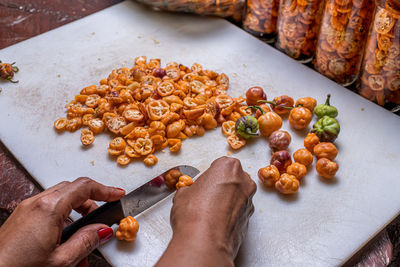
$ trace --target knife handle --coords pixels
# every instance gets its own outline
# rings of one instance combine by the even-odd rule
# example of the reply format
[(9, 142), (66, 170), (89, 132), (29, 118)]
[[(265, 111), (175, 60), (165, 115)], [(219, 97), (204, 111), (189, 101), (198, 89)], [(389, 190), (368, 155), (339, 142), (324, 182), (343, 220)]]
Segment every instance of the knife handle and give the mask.
[(121, 202), (118, 199), (118, 201), (106, 203), (85, 216), (72, 223), (63, 229), (61, 239), (61, 243), (63, 243), (67, 240), (76, 232), (81, 228), (85, 226), (90, 224), (101, 223), (105, 224), (109, 226), (119, 222), (120, 220), (124, 218), (124, 214), (122, 208)]

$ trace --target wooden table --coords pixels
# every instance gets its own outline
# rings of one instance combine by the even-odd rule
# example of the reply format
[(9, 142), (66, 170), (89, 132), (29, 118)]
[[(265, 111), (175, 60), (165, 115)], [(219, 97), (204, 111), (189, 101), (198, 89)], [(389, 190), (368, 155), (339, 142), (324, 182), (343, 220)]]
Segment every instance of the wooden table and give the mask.
[[(22, 0), (1, 0), (0, 5), (0, 49), (11, 45), (58, 27), (88, 15), (112, 5), (121, 2), (121, 0), (94, 0), (85, 2), (77, 0), (66, 1), (56, 0), (49, 1), (39, 0), (35, 0), (27, 4)], [(17, 205), (24, 199), (39, 193), (43, 190), (38, 186), (27, 172), (14, 158), (8, 151), (0, 141), (0, 225), (4, 222)], [(370, 243), (371, 247), (360, 253), (354, 258), (354, 262), (359, 262), (361, 257), (377, 254), (376, 245), (378, 244), (388, 247), (389, 243), (387, 237), (383, 234)], [(91, 266), (109, 266), (107, 263), (98, 253), (94, 253), (89, 258)], [(398, 235), (396, 225), (391, 225), (388, 229), (393, 241)], [(398, 266), (400, 261), (392, 262), (392, 266)]]

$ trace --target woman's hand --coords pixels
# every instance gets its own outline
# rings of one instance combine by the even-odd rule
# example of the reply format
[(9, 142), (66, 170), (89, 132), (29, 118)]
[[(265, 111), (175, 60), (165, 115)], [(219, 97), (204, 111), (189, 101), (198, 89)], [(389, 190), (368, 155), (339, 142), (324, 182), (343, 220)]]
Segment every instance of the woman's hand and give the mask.
[(157, 267), (164, 266), (233, 266), (233, 261), (246, 234), (249, 220), (254, 211), (254, 207), (252, 203), (252, 197), (256, 191), (256, 185), (247, 173), (243, 171), (239, 160), (232, 158), (223, 157), (214, 161), (208, 170), (201, 175), (192, 186), (179, 189), (174, 198), (174, 202), (171, 212), (171, 224), (173, 231), (173, 237), (166, 251), (158, 263)]
[(113, 230), (105, 224), (94, 224), (83, 227), (78, 231), (66, 242), (60, 245), (60, 240), (65, 221), (73, 209), (84, 216), (98, 207), (93, 200), (102, 201), (116, 201), (125, 195), (125, 190), (105, 186), (87, 178), (79, 178), (72, 182), (62, 182), (31, 198), (24, 200), (16, 209), (0, 229), (0, 266), (74, 266), (80, 263), (87, 263), (87, 256), (99, 245), (110, 239), (113, 235)]

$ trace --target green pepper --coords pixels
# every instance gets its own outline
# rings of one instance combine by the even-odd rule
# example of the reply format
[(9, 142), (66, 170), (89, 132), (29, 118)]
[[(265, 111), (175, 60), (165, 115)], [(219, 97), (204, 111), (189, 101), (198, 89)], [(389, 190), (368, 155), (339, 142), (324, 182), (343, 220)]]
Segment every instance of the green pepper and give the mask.
[(240, 118), (236, 121), (235, 128), (236, 133), (242, 137), (246, 139), (259, 135), (257, 133), (259, 126), (258, 122), (256, 118), (250, 115), (248, 115)]
[(330, 105), (330, 94), (328, 94), (327, 97), (325, 104), (321, 104), (316, 107), (314, 111), (318, 118), (321, 118), (325, 116), (330, 116), (328, 117), (334, 118), (338, 116), (338, 111), (336, 107)]
[(337, 120), (328, 116), (324, 116), (315, 123), (311, 132), (316, 134), (320, 139), (320, 141), (325, 142), (333, 142), (337, 137), (340, 131), (340, 126)]

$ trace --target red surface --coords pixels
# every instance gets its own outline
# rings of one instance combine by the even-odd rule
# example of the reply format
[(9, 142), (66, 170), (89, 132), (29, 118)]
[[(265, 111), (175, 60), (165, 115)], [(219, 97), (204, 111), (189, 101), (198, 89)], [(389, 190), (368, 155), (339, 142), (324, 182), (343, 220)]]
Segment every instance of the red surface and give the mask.
[(122, 0), (92, 0), (88, 1), (78, 0), (35, 0), (31, 1), (21, 0), (0, 0), (0, 49), (42, 33), (83, 17), (117, 3)]

